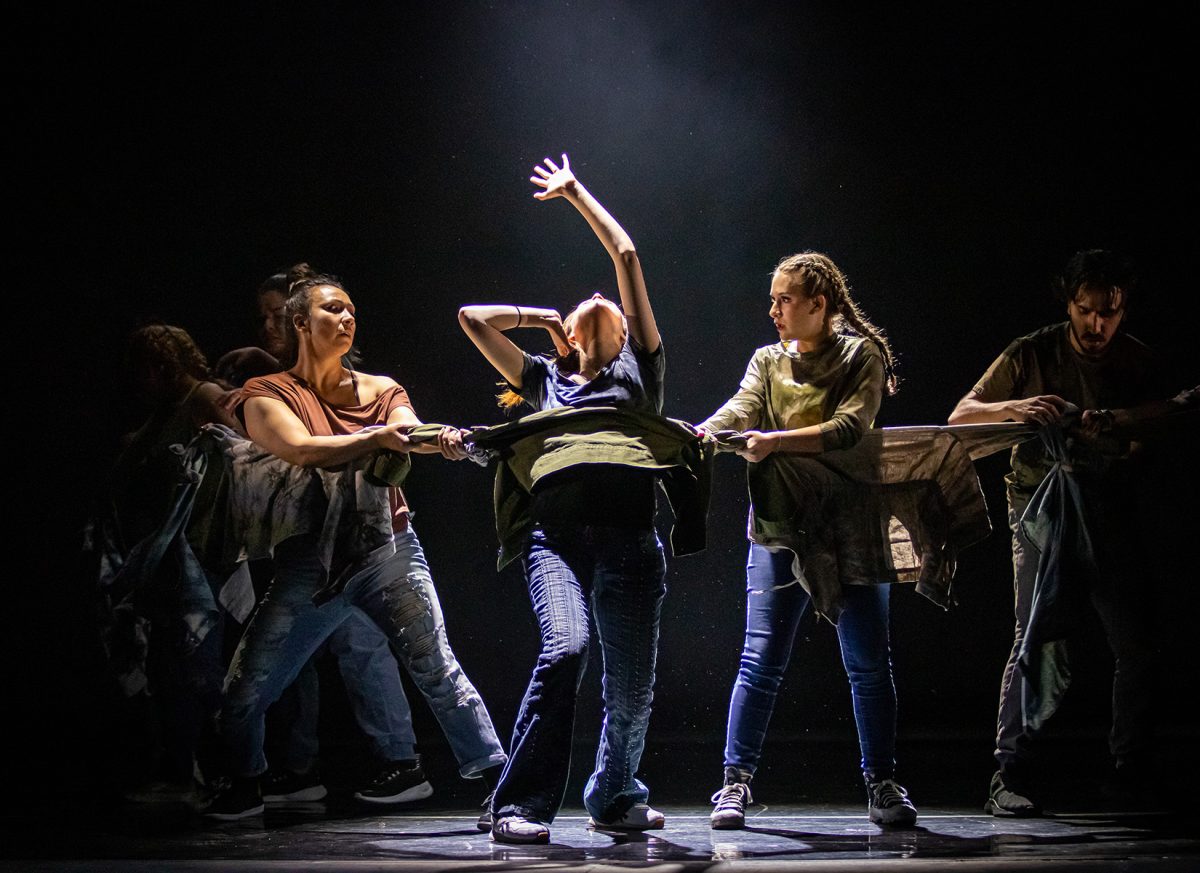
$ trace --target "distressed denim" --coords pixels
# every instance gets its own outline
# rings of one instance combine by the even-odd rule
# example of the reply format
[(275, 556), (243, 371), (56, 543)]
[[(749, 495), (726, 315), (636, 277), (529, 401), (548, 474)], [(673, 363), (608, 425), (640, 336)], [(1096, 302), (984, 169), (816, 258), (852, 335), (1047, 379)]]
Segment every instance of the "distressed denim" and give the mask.
[(563, 801), (570, 767), (573, 729), (578, 691), (587, 664), (589, 635), (589, 603), (594, 616), (603, 659), (603, 728), (594, 770), (584, 791), (584, 806), (593, 817), (608, 820), (621, 817), (634, 804), (648, 800), (648, 788), (635, 777), (643, 750), (651, 709), (661, 606), (665, 595), (665, 557), (654, 530), (587, 526), (562, 530), (534, 529), (524, 558), (531, 602), (541, 630), (541, 650), (514, 727), (510, 757), (495, 794), (493, 806), (496, 816), (520, 815), (551, 823)]
[(227, 676), (220, 725), (232, 776), (260, 775), (267, 768), (263, 752), (264, 714), (328, 636), (357, 609), (383, 631), (399, 659), (429, 703), (446, 736), (464, 777), (506, 761), (483, 701), (458, 664), (447, 640), (441, 609), (419, 541), (412, 529), (395, 535), (395, 554), (365, 569), (350, 579), (342, 592), (318, 608), (311, 602), (324, 574), (315, 541), (311, 536), (294, 537), (279, 544), (275, 549), (276, 577), (240, 641)]
[[(387, 636), (357, 608), (328, 637), (325, 647), (336, 661), (356, 723), (368, 739), (376, 755), (383, 761), (412, 759), (416, 754), (411, 709), (400, 679), (398, 663), (390, 648)], [(268, 760), (293, 772), (306, 774), (316, 764), (319, 750), (318, 726), (320, 703), (320, 686), (315, 656), (308, 661), (295, 681), (285, 692), (279, 706), (287, 704), (289, 718), (285, 723), (275, 718), (274, 712), (268, 713), (267, 732)], [(276, 748), (283, 758), (279, 762), (271, 757), (271, 748)], [(272, 731), (277, 725), (281, 735), (272, 743)]]
[[(738, 674), (731, 697), (724, 763), (753, 773), (758, 765), (781, 680), (788, 666), (799, 621), (811, 604), (811, 597), (794, 578), (790, 550), (772, 551), (758, 544), (751, 544), (747, 566), (747, 613), (745, 641)], [(890, 585), (847, 585), (843, 591), (844, 605), (836, 625), (843, 662), (849, 680), (864, 772), (873, 782), (894, 776), (897, 702), (892, 672), (889, 637)]]

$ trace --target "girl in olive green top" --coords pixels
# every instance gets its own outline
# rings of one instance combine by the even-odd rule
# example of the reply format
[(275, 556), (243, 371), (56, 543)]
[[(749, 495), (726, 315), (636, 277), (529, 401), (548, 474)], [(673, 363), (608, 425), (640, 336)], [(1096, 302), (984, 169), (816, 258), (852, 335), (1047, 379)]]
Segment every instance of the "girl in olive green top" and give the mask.
[[(775, 269), (770, 292), (770, 313), (781, 342), (756, 350), (737, 394), (700, 426), (707, 431), (739, 430), (746, 439), (738, 453), (754, 464), (777, 452), (813, 454), (851, 448), (872, 425), (884, 391), (895, 392), (894, 358), (884, 334), (864, 317), (851, 297), (844, 275), (827, 256), (809, 252), (785, 258)], [(745, 807), (751, 800), (749, 784), (759, 762), (768, 724), (800, 620), (812, 599), (796, 577), (791, 551), (751, 544), (747, 570), (747, 626), (741, 664), (730, 702), (723, 787), (713, 798), (712, 827), (731, 830), (744, 826)], [(896, 693), (891, 670), (889, 635), (889, 587), (885, 585), (846, 586), (836, 628), (849, 681), (862, 754), (862, 770), (868, 787), (870, 820), (883, 824), (913, 824), (917, 814), (904, 789), (895, 782)]]

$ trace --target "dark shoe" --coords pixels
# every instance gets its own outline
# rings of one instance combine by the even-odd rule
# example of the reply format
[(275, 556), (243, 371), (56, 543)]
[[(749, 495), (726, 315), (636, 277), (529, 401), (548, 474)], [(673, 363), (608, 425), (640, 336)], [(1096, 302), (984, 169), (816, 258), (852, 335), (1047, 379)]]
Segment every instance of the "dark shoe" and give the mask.
[(159, 804), (176, 803), (194, 804), (204, 787), (190, 780), (183, 782), (153, 781), (123, 790), (121, 794), (122, 798), (133, 803)]
[(868, 814), (870, 821), (883, 825), (898, 826), (913, 826), (917, 818), (917, 810), (908, 798), (906, 790), (891, 778), (875, 782), (867, 782), (869, 801)]
[(494, 792), (491, 792), (485, 799), (481, 805), (481, 812), (477, 820), (477, 829), (482, 832), (488, 832), (492, 830), (493, 821), (492, 810), (492, 803), (494, 796)]
[(204, 817), (225, 821), (231, 821), (262, 814), (265, 808), (262, 796), (258, 777), (246, 777), (234, 779), (216, 794), (203, 812)]
[(309, 802), (321, 800), (328, 795), (318, 771), (315, 767), (310, 773), (302, 774), (286, 770), (270, 771), (262, 778), (262, 799), (268, 803)]
[(1024, 794), (1011, 789), (1006, 785), (1001, 771), (996, 771), (993, 776), (989, 788), (989, 797), (984, 807), (984, 811), (999, 817), (1033, 817), (1040, 816), (1042, 811), (1040, 805)]
[(433, 794), (433, 788), (427, 780), (418, 758), (391, 762), (381, 769), (366, 787), (355, 792), (353, 796), (360, 801), (376, 804), (394, 804), (411, 802), (427, 798)]
[(744, 828), (745, 823), (745, 808), (753, 802), (749, 784), (752, 777), (749, 773), (736, 767), (726, 767), (724, 787), (712, 796), (711, 801), (716, 805), (710, 817), (711, 828), (720, 830)]
[(492, 824), (492, 840), (496, 842), (515, 844), (545, 844), (549, 842), (550, 832), (547, 825), (537, 820), (513, 815), (499, 818)]

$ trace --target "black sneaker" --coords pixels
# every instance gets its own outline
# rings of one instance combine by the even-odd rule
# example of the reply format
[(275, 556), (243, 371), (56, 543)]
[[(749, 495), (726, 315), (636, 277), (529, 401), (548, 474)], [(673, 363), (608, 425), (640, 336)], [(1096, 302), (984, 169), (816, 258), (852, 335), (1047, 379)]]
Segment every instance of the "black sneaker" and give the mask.
[(736, 767), (726, 766), (725, 771), (723, 788), (712, 796), (711, 801), (716, 805), (710, 817), (711, 828), (719, 830), (744, 828), (745, 823), (745, 812), (747, 805), (753, 803), (749, 783), (752, 777), (748, 772)]
[(494, 796), (494, 791), (485, 798), (481, 806), (481, 812), (477, 820), (477, 829), (482, 832), (491, 832), (493, 823), (492, 804)]
[(234, 779), (219, 791), (203, 811), (204, 817), (226, 821), (231, 821), (262, 814), (265, 808), (262, 796), (258, 777), (246, 777)]
[(874, 782), (867, 781), (869, 801), (868, 815), (870, 821), (883, 825), (900, 826), (910, 826), (915, 824), (917, 817), (917, 810), (908, 798), (906, 790), (891, 778)]
[(368, 784), (353, 795), (356, 799), (364, 802), (378, 804), (394, 804), (411, 802), (427, 798), (433, 793), (433, 788), (427, 780), (418, 758), (390, 762), (385, 765)]
[(1001, 771), (996, 771), (991, 780), (989, 788), (989, 797), (984, 807), (984, 811), (998, 817), (1032, 817), (1041, 816), (1041, 806), (1022, 791), (1015, 790), (1007, 785)]
[(326, 797), (327, 792), (317, 768), (304, 775), (287, 770), (268, 771), (263, 778), (261, 786), (263, 800), (268, 803), (309, 802), (318, 801)]

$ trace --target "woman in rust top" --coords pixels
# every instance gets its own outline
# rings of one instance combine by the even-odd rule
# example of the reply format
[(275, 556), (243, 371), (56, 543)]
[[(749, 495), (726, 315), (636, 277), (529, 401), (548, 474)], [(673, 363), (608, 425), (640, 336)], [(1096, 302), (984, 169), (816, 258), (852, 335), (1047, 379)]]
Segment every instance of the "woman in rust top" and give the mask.
[[(506, 758), (482, 699), (463, 672), (448, 643), (439, 602), (419, 541), (409, 522), (408, 507), (399, 489), (390, 491), (395, 553), (355, 574), (337, 596), (318, 607), (311, 601), (324, 575), (314, 535), (295, 536), (275, 547), (276, 577), (240, 643), (228, 675), (220, 726), (228, 752), (232, 781), (207, 810), (209, 817), (233, 820), (263, 811), (259, 780), (267, 765), (262, 751), (265, 710), (291, 682), (322, 641), (357, 607), (389, 637), (394, 650), (432, 707), (465, 776), (482, 775), (492, 788)], [(284, 359), (285, 371), (247, 381), (240, 411), (251, 439), (280, 458), (301, 466), (333, 468), (378, 451), (439, 451), (451, 460), (465, 457), (459, 432), (446, 427), (436, 444), (415, 447), (404, 435), (405, 428), (419, 423), (404, 389), (389, 377), (357, 373), (342, 362), (352, 347), (356, 329), (355, 307), (338, 278), (319, 273), (293, 283), (287, 303), (290, 354)]]

